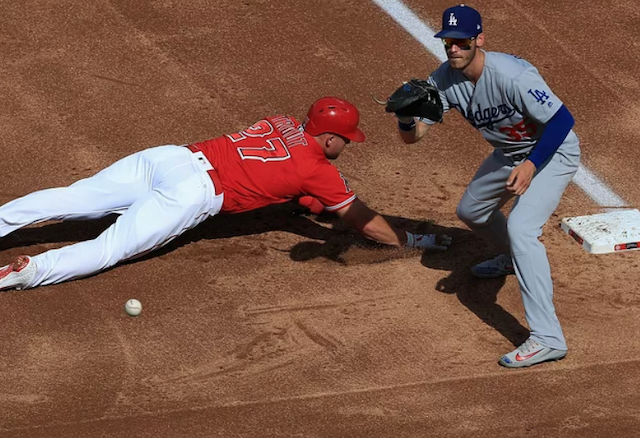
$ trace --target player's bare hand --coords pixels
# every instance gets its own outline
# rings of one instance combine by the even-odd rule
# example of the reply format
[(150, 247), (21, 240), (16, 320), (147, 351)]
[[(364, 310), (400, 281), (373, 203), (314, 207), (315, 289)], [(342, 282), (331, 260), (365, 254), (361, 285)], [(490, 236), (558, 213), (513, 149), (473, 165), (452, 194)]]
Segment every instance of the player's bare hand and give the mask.
[(519, 196), (525, 193), (529, 187), (536, 171), (535, 165), (530, 160), (526, 160), (514, 168), (511, 173), (507, 181), (507, 190)]
[(407, 232), (407, 243), (404, 245), (408, 248), (414, 248), (441, 251), (446, 251), (452, 243), (452, 239), (449, 235), (424, 234), (414, 234)]

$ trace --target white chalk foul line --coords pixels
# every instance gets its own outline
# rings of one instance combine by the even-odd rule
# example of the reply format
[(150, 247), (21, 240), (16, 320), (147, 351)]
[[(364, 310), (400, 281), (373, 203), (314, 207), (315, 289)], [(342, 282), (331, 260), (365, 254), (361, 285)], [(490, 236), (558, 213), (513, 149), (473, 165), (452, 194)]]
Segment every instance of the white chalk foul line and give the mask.
[(595, 202), (602, 206), (623, 207), (628, 205), (622, 198), (615, 193), (598, 177), (581, 164), (578, 170), (572, 181), (577, 185)]
[[(416, 14), (399, 0), (370, 0), (384, 11), (420, 43), (434, 56), (443, 63), (447, 58), (443, 46), (438, 39), (434, 38), (435, 31), (425, 24), (421, 20)], [(574, 183), (579, 187), (595, 202), (600, 206), (621, 207), (628, 205), (623, 199), (612, 191), (603, 181), (587, 168), (581, 165), (573, 180)]]

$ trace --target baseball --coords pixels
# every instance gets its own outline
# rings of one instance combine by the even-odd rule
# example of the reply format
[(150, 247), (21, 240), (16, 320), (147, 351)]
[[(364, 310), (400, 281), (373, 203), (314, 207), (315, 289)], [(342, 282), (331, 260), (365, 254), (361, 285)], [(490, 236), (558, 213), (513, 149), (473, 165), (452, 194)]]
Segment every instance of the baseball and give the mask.
[(141, 302), (135, 299), (131, 299), (126, 302), (125, 306), (125, 310), (128, 315), (133, 316), (137, 316), (141, 313), (142, 309), (142, 307)]

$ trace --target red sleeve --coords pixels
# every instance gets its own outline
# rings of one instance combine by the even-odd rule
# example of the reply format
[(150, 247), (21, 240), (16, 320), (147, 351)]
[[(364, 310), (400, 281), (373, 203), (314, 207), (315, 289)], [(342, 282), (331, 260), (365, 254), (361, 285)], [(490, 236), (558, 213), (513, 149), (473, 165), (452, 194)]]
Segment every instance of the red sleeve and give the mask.
[(330, 212), (338, 210), (351, 204), (356, 198), (347, 181), (337, 169), (331, 164), (327, 162), (322, 164), (304, 180), (302, 187), (305, 194), (309, 194), (316, 198), (325, 206), (325, 210)]

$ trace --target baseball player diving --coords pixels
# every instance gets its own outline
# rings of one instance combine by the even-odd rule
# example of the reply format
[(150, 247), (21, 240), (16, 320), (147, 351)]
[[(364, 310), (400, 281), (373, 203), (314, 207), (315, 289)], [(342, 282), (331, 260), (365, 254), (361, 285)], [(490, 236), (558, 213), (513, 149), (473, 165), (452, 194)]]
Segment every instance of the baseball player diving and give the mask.
[[(443, 11), (442, 30), (434, 36), (443, 40), (448, 59), (425, 80), (413, 79), (405, 83), (389, 97), (386, 110), (397, 115), (399, 134), (405, 143), (415, 143), (425, 135), (433, 124), (440, 122), (444, 113), (454, 108), (494, 147), (494, 151), (481, 165), (466, 190), (457, 208), (457, 216), (472, 230), (497, 248), (499, 256), (472, 267), (472, 273), (479, 278), (494, 278), (516, 273), (530, 330), (530, 337), (522, 345), (499, 359), (501, 365), (512, 368), (525, 367), (546, 361), (562, 359), (567, 353), (567, 345), (553, 303), (553, 287), (548, 260), (544, 246), (539, 240), (543, 226), (556, 208), (565, 189), (578, 169), (580, 157), (579, 140), (573, 131), (574, 119), (562, 101), (554, 94), (533, 65), (517, 56), (483, 50), (485, 40), (480, 13), (469, 6), (459, 5)], [(507, 220), (500, 210), (512, 197), (516, 198)]]
[(121, 214), (116, 221), (95, 239), (48, 251), (32, 257), (22, 256), (0, 269), (0, 290), (33, 288), (88, 276), (156, 249), (213, 215), (240, 213), (273, 204), (296, 200), (316, 214), (323, 210), (335, 213), (344, 221), (367, 238), (389, 245), (412, 248), (446, 250), (452, 239), (446, 236), (414, 234), (397, 229), (358, 199), (336, 167), (328, 161), (337, 158), (351, 141), (363, 142), (366, 135), (358, 128), (359, 112), (353, 104), (335, 97), (323, 97), (312, 104), (303, 123), (289, 116), (278, 115), (261, 120), (243, 131), (188, 145), (169, 145), (150, 148), (123, 158), (95, 175), (66, 187), (41, 190), (12, 201), (0, 207), (0, 238), (24, 226), (51, 220), (97, 219), (113, 213)]

